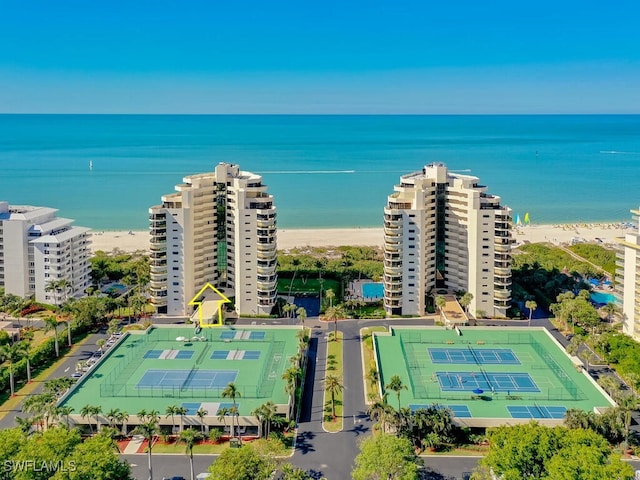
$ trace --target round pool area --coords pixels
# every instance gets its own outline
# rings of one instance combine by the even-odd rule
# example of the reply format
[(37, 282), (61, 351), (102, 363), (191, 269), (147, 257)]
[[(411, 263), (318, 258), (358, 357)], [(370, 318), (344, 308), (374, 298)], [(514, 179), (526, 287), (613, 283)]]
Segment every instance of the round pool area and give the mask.
[(607, 303), (612, 303), (616, 304), (620, 302), (620, 301), (615, 295), (607, 293), (599, 292), (591, 292), (590, 297), (591, 301), (597, 304), (604, 305), (609, 304)]

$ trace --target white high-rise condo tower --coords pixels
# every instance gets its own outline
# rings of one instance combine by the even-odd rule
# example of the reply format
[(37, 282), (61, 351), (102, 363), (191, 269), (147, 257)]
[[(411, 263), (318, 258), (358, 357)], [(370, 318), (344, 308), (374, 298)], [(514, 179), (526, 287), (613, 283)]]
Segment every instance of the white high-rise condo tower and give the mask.
[(195, 308), (188, 303), (208, 282), (234, 301), (235, 309), (239, 314), (270, 314), (275, 304), (277, 288), (276, 263), (276, 211), (272, 195), (268, 194), (261, 176), (240, 170), (237, 165), (219, 163), (213, 172), (188, 176), (175, 188), (177, 192), (162, 196), (162, 204), (150, 208), (151, 293), (152, 301), (158, 313), (181, 316), (190, 315)]
[[(616, 264), (617, 266), (616, 290), (622, 297), (623, 331), (637, 340), (640, 340), (640, 235), (636, 229), (636, 233), (628, 233), (623, 237), (618, 239), (619, 247)], [(631, 211), (634, 219), (640, 227), (640, 209)]]
[(57, 209), (45, 207), (27, 206), (14, 206), (3, 200), (0, 204), (0, 285), (6, 292), (23, 297), (33, 297), (38, 301), (51, 304), (61, 304), (66, 298), (83, 296), (87, 288), (91, 285), (89, 257), (90, 229), (85, 227), (72, 226), (73, 220), (56, 217)]
[(424, 315), (428, 303), (438, 294), (466, 291), (474, 296), (467, 310), (479, 316), (505, 317), (511, 303), (511, 209), (500, 205), (500, 198), (486, 193), (487, 187), (480, 185), (477, 177), (449, 172), (444, 164), (431, 164), (416, 172), (401, 176), (400, 183), (389, 196), (384, 214), (384, 306), (388, 315)]

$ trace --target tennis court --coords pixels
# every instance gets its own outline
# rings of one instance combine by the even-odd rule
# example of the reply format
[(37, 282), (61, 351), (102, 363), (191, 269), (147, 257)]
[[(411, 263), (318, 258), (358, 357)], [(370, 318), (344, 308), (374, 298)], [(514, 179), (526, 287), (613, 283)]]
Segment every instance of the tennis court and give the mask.
[(442, 391), (467, 391), (482, 390), (486, 392), (540, 392), (540, 390), (532, 379), (528, 373), (520, 373), (474, 372), (455, 371), (451, 372), (435, 372)]
[(235, 382), (239, 371), (203, 370), (147, 370), (137, 384), (137, 388), (171, 387), (190, 388), (224, 388), (231, 382)]
[[(236, 402), (241, 416), (251, 417), (251, 412), (269, 400), (273, 401), (282, 413), (289, 412), (290, 397), (285, 388), (287, 382), (281, 377), (292, 364), (289, 359), (298, 354), (298, 340), (296, 336), (301, 327), (282, 326), (251, 328), (224, 327), (205, 329), (196, 338), (193, 327), (162, 325), (153, 327), (146, 331), (128, 332), (117, 345), (106, 351), (101, 362), (83, 376), (73, 389), (62, 399), (59, 405), (69, 406), (79, 413), (85, 405), (100, 405), (103, 411), (118, 408), (133, 414), (144, 409), (164, 412), (168, 406), (188, 404), (190, 408), (195, 405), (208, 405), (209, 416), (216, 417), (217, 404), (229, 402), (223, 395), (229, 383), (233, 382), (238, 393)], [(78, 423), (87, 423), (87, 419), (77, 418)]]
[(427, 350), (433, 363), (448, 364), (507, 364), (518, 365), (521, 363), (515, 354), (511, 349), (495, 349), (491, 348), (483, 349), (476, 349), (470, 347), (466, 348), (428, 348)]
[[(471, 413), (466, 405), (462, 405), (438, 404), (437, 407), (445, 408), (450, 410), (453, 416), (461, 418), (469, 418), (472, 416)], [(412, 404), (408, 407), (413, 411), (420, 409), (425, 409), (433, 406), (434, 405), (420, 404)]]
[[(581, 409), (586, 411), (613, 406), (613, 402), (584, 371), (581, 365), (575, 365), (569, 355), (544, 328), (510, 327), (461, 327), (460, 333), (440, 327), (391, 327), (388, 332), (373, 334), (379, 378), (380, 394), (392, 393), (384, 390), (392, 376), (398, 375), (407, 389), (400, 392), (400, 405), (443, 405), (452, 410), (459, 423), (466, 426), (495, 426), (495, 419), (507, 421), (529, 418), (539, 418), (552, 424), (561, 422), (560, 407)], [(508, 407), (522, 407), (512, 410)]]
[(507, 409), (513, 418), (534, 419), (541, 419), (545, 418), (552, 419), (563, 419), (566, 413), (566, 407), (558, 406), (543, 406), (535, 405), (531, 406), (524, 405), (526, 406), (508, 406)]

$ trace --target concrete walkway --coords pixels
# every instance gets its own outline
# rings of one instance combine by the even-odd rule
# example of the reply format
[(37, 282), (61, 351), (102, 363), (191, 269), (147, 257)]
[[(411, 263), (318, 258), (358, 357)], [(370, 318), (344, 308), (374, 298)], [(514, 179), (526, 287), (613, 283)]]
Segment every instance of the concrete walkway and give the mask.
[(128, 443), (124, 450), (121, 454), (136, 454), (143, 443), (145, 438), (141, 435), (134, 435)]

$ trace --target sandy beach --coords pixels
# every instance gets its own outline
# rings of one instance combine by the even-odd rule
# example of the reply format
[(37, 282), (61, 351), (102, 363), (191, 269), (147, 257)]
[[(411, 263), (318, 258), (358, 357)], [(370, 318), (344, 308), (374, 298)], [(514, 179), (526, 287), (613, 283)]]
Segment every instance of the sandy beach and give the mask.
[[(615, 245), (615, 237), (621, 237), (632, 230), (617, 223), (598, 224), (531, 225), (514, 227), (513, 234), (516, 244), (548, 242), (555, 244), (569, 244), (574, 238), (580, 241), (596, 242), (611, 246)], [(363, 246), (383, 246), (383, 228), (341, 228), (339, 229), (278, 229), (278, 249), (287, 250), (294, 248), (338, 246), (342, 245)], [(91, 248), (94, 252), (99, 250), (110, 252), (117, 248), (123, 251), (128, 252), (139, 250), (148, 250), (149, 235), (147, 231), (93, 231), (92, 236), (92, 243)]]

